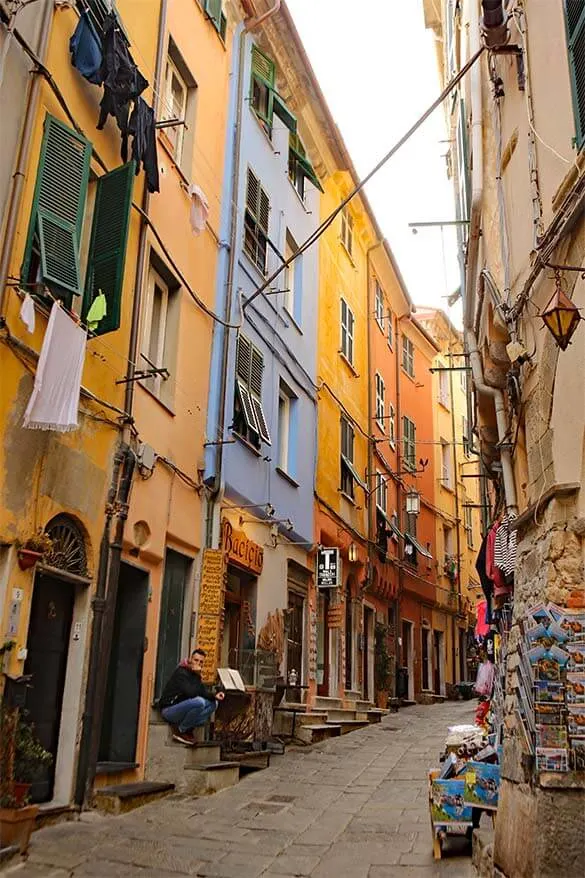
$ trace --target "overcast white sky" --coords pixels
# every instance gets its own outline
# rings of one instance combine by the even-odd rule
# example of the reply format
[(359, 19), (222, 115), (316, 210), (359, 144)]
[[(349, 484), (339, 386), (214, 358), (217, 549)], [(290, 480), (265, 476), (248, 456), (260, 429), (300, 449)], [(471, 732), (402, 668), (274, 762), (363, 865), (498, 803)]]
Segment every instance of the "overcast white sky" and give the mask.
[[(293, 0), (286, 0), (290, 9), (326, 98), (360, 175), (365, 175), (436, 98), (440, 91), (432, 32), (425, 29), (421, 0)], [(449, 220), (455, 218), (451, 182), (447, 179), (445, 155), (448, 146), (443, 114), (440, 108), (373, 179), (366, 190), (380, 225), (394, 252), (414, 303), (433, 305), (449, 310), (444, 296), (459, 286), (456, 241), (453, 227), (444, 230), (445, 261), (439, 228), (421, 230), (414, 236), (408, 226), (409, 222)], [(457, 323), (459, 308), (455, 307), (449, 314)]]

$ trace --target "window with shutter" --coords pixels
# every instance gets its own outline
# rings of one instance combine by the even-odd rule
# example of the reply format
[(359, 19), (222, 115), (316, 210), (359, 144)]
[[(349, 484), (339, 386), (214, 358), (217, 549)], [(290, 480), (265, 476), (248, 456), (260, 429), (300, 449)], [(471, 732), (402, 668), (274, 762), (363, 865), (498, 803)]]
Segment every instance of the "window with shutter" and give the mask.
[(387, 330), (387, 334), (388, 346), (393, 349), (393, 341), (394, 337), (393, 326), (393, 313), (389, 308), (387, 316), (387, 324), (388, 322)]
[(289, 178), (292, 184), (303, 201), (305, 196), (305, 180), (308, 179), (319, 191), (323, 192), (323, 189), (314, 169), (306, 154), (306, 151), (298, 134), (289, 134), (289, 149), (288, 172)]
[(65, 292), (65, 299), (72, 294), (79, 295), (81, 291), (81, 277), (79, 252), (90, 167), (91, 143), (51, 115), (46, 116), (34, 196), (22, 270), (24, 283), (42, 282), (55, 289), (57, 294)]
[(375, 408), (375, 417), (378, 427), (385, 433), (384, 415), (385, 413), (385, 384), (382, 377), (379, 373), (376, 373), (375, 378), (376, 397)]
[(256, 448), (260, 448), (260, 439), (267, 444), (271, 444), (270, 434), (262, 403), (262, 390), (264, 366), (264, 359), (262, 354), (244, 335), (239, 335), (236, 350), (236, 376), (234, 426), (234, 431)]
[(341, 241), (347, 252), (351, 257), (353, 250), (353, 236), (354, 222), (353, 217), (347, 208), (344, 208), (341, 213)]
[(395, 447), (396, 434), (395, 413), (395, 406), (391, 403), (389, 405), (389, 441), (392, 447)]
[(402, 363), (402, 367), (407, 374), (411, 377), (414, 377), (414, 344), (407, 336), (403, 336)]
[(270, 204), (268, 195), (262, 188), (258, 179), (252, 170), (248, 168), (246, 203), (244, 239), (244, 250), (263, 275), (266, 271), (267, 241), (269, 228)]
[(223, 4), (222, 0), (204, 0), (204, 8), (208, 17), (221, 37), (225, 39), (227, 24), (227, 19), (223, 9)]
[(569, 63), (571, 77), (576, 130), (576, 142), (579, 149), (585, 145), (585, 4), (580, 0), (564, 0), (567, 28)]
[(413, 421), (404, 415), (402, 424), (403, 430), (403, 452), (404, 464), (407, 469), (416, 470), (416, 427)]
[(346, 301), (342, 297), (341, 302), (341, 354), (346, 358), (349, 363), (353, 365), (354, 349), (354, 316)]
[(384, 329), (383, 325), (384, 317), (384, 296), (382, 288), (376, 280), (375, 285), (375, 318), (379, 327), (383, 331)]
[(106, 298), (107, 310), (105, 317), (101, 320), (96, 330), (97, 335), (117, 330), (120, 325), (120, 320), (125, 261), (135, 169), (135, 163), (131, 162), (99, 178), (96, 185), (96, 193), (82, 314), (84, 321), (94, 299), (102, 292)]
[(354, 499), (354, 479), (353, 475), (354, 447), (354, 432), (352, 427), (348, 420), (342, 417), (341, 422), (341, 491), (349, 497)]

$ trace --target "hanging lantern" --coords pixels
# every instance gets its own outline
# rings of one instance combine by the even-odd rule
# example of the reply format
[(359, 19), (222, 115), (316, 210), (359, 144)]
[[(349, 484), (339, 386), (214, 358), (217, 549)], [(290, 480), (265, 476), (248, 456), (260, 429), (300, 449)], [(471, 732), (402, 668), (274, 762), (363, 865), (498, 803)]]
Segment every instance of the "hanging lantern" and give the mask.
[(348, 559), (350, 563), (355, 563), (358, 559), (358, 548), (356, 544), (352, 542), (348, 548)]
[(555, 290), (549, 302), (541, 315), (544, 323), (551, 333), (560, 349), (564, 351), (568, 346), (575, 331), (581, 319), (582, 319), (578, 309), (562, 290), (560, 273), (557, 269), (555, 273)]
[(406, 495), (406, 510), (407, 514), (412, 515), (418, 515), (420, 512), (420, 495), (415, 489), (410, 489)]

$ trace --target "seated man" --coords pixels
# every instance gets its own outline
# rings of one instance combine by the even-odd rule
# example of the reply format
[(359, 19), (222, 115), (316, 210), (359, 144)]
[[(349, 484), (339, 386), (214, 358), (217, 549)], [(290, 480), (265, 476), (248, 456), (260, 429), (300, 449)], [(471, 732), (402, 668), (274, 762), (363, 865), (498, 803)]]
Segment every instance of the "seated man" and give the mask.
[(202, 682), (201, 675), (205, 652), (198, 648), (193, 651), (189, 660), (182, 662), (175, 670), (164, 687), (159, 703), (163, 719), (174, 727), (173, 739), (182, 743), (192, 745), (194, 741), (192, 730), (207, 723), (213, 715), (218, 701), (224, 700), (225, 694), (222, 690), (216, 692)]

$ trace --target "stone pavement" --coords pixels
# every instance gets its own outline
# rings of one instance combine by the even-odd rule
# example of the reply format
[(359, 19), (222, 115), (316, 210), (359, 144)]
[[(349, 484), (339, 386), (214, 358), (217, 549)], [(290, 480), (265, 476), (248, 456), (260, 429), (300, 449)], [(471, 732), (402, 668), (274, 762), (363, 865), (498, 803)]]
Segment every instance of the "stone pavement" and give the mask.
[(314, 878), (470, 878), (473, 874), (467, 842), (454, 838), (440, 863), (433, 862), (426, 770), (436, 764), (449, 724), (472, 721), (472, 702), (446, 703), (441, 705), (409, 707), (385, 717), (382, 723), (306, 749), (290, 749), (284, 757), (274, 757), (270, 769), (245, 777), (237, 786), (210, 797), (196, 799), (173, 796), (120, 817), (103, 817), (94, 813), (83, 814), (80, 820), (43, 829), (33, 835), (28, 862), (7, 868), (5, 874), (19, 878), (173, 878), (184, 875), (218, 878), (288, 878), (299, 875)]

